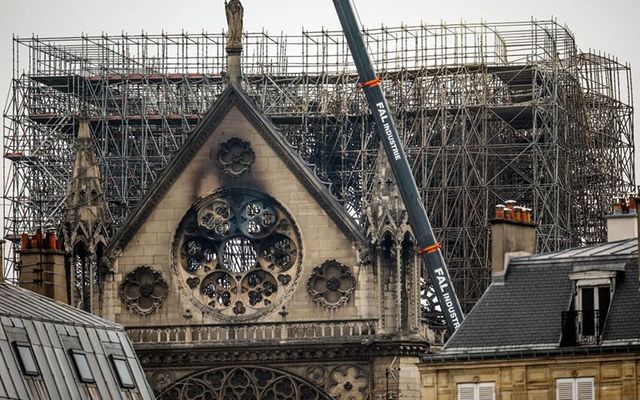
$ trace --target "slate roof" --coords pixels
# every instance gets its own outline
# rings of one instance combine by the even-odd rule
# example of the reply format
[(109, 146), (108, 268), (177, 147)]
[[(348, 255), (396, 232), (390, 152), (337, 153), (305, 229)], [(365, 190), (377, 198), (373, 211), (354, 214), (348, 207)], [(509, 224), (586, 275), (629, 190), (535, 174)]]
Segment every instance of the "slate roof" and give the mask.
[(602, 346), (618, 344), (640, 344), (640, 296), (638, 280), (637, 238), (515, 259), (509, 265), (504, 282), (493, 282), (461, 326), (445, 345), (445, 353), (473, 353), (545, 349), (556, 349), (560, 347), (562, 312), (570, 309), (574, 289), (568, 275), (574, 271), (592, 268), (618, 270), (616, 285), (604, 331)]
[(56, 323), (89, 327), (100, 327), (105, 329), (122, 330), (121, 326), (113, 322), (101, 318), (90, 313), (83, 312), (70, 306), (56, 301), (47, 297), (38, 295), (28, 290), (7, 284), (0, 284), (0, 317), (6, 317), (28, 319)]
[[(0, 283), (0, 399), (61, 399), (154, 399), (153, 395), (129, 340), (122, 326), (21, 288), (5, 283)], [(22, 370), (14, 346), (15, 342), (28, 344), (33, 352), (40, 374), (34, 377), (25, 375)], [(125, 389), (120, 387), (111, 365), (110, 356), (124, 357), (129, 365), (136, 388)], [(95, 383), (84, 383), (80, 382), (69, 350), (84, 351)]]
[(238, 85), (231, 82), (222, 93), (180, 149), (174, 156), (170, 164), (154, 182), (136, 208), (132, 211), (111, 240), (106, 253), (111, 255), (118, 249), (123, 249), (155, 207), (162, 197), (199, 150), (204, 142), (215, 130), (232, 106), (236, 106), (249, 121), (254, 125), (265, 140), (283, 160), (293, 173), (313, 196), (342, 231), (357, 244), (365, 245), (367, 241), (362, 229), (347, 212), (331, 193), (326, 183), (322, 182), (313, 170), (313, 166), (306, 163), (294, 149), (284, 138), (269, 118), (264, 115)]

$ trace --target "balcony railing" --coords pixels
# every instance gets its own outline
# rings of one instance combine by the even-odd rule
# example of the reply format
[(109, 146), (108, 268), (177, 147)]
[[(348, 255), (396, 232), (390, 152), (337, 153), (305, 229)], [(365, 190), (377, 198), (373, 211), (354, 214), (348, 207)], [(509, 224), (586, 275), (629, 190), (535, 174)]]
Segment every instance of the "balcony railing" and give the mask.
[(351, 320), (347, 321), (327, 322), (296, 322), (278, 323), (223, 325), (187, 325), (150, 328), (144, 327), (125, 329), (134, 344), (154, 344), (161, 343), (182, 344), (193, 343), (224, 344), (263, 341), (306, 340), (334, 338), (342, 341), (351, 339), (357, 341), (361, 341), (366, 337), (375, 335), (377, 330), (377, 320)]
[(603, 324), (604, 321), (601, 320), (601, 314), (599, 310), (582, 310), (580, 311), (566, 311), (562, 313), (562, 336), (561, 345), (565, 346), (569, 346), (595, 344), (599, 344), (601, 340)]

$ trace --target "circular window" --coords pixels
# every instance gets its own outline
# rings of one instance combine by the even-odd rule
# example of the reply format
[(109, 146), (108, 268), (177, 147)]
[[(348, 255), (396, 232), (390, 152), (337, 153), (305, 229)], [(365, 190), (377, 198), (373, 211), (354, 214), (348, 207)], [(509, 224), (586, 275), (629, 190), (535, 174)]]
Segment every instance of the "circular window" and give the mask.
[(246, 320), (256, 318), (275, 309), (290, 291), (298, 277), (301, 261), (301, 243), (295, 223), (285, 210), (275, 200), (264, 194), (246, 189), (227, 189), (198, 200), (182, 219), (175, 236), (173, 248), (175, 271), (179, 276), (183, 288), (200, 308), (224, 320)]
[(242, 273), (246, 272), (253, 268), (256, 264), (257, 259), (256, 252), (252, 243), (248, 238), (242, 236), (238, 236), (225, 241), (221, 247), (221, 265), (227, 270), (231, 272)]

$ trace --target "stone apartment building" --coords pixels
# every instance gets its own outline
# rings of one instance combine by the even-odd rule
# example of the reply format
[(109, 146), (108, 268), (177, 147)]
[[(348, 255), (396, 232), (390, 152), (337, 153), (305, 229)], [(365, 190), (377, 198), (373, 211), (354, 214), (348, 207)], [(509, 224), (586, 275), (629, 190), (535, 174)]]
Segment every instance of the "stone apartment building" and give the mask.
[[(493, 283), (456, 333), (448, 341), (442, 353), (425, 355), (420, 366), (423, 390), (422, 399), (445, 400), (537, 399), (544, 400), (637, 399), (640, 395), (640, 298), (638, 272), (637, 216), (634, 209), (628, 214), (613, 215), (609, 219), (609, 235), (612, 240), (608, 243), (547, 254), (531, 255), (512, 259), (503, 270), (504, 263), (494, 262)], [(523, 243), (512, 242), (502, 249), (506, 252), (522, 250), (526, 243), (527, 230), (533, 228), (497, 221), (493, 225), (494, 241), (509, 238), (524, 238)]]

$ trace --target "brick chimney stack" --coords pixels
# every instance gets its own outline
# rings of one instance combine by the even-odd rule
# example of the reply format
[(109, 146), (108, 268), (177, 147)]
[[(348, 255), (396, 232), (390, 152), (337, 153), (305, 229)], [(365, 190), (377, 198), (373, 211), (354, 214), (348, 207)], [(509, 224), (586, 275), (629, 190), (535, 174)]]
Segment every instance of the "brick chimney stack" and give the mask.
[(26, 233), (22, 234), (21, 239), (21, 245), (18, 251), (20, 255), (19, 270), (19, 285), (24, 288), (64, 303), (68, 303), (67, 276), (65, 257), (66, 253), (60, 249), (57, 237), (55, 231), (50, 231), (43, 235), (42, 231), (38, 230), (33, 236)]
[(500, 204), (496, 206), (495, 213), (495, 217), (491, 222), (492, 248), (492, 280), (499, 281), (503, 279), (510, 259), (516, 257), (534, 254), (536, 246), (536, 226), (533, 222), (532, 210), (526, 207), (516, 206), (516, 201), (510, 200), (504, 205)]

